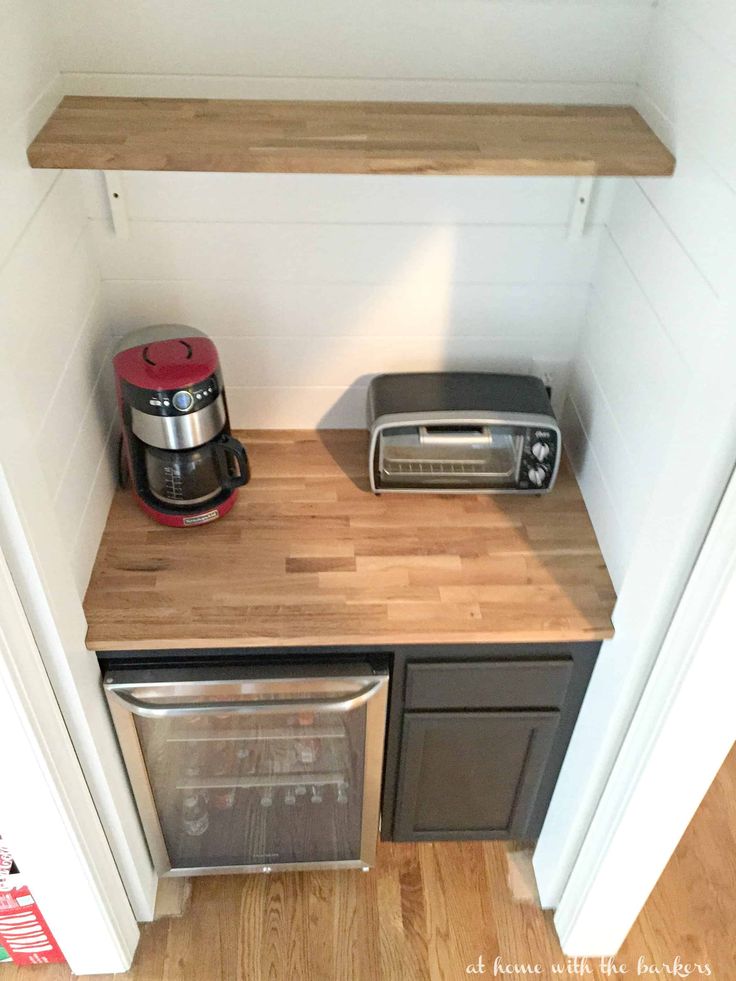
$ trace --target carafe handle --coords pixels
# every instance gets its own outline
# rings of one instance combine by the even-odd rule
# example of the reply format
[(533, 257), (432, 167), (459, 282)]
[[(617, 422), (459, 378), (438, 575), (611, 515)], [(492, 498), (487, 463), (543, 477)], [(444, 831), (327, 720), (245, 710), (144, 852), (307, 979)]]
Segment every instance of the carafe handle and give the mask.
[[(231, 435), (223, 435), (214, 445), (215, 458), (220, 477), (223, 490), (231, 490), (247, 483), (250, 477), (249, 464), (245, 449), (241, 443)], [(230, 463), (233, 458), (236, 462), (239, 473), (234, 476), (231, 472)]]

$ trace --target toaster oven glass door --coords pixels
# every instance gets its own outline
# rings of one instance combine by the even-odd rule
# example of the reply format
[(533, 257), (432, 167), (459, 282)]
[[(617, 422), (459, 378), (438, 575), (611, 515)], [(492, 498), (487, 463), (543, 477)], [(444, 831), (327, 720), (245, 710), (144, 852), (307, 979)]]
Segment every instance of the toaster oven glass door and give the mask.
[(523, 431), (513, 426), (437, 426), (394, 427), (381, 434), (379, 467), (381, 484), (387, 486), (413, 488), (425, 486), (439, 489), (462, 487), (483, 489), (513, 487), (517, 484), (523, 446)]

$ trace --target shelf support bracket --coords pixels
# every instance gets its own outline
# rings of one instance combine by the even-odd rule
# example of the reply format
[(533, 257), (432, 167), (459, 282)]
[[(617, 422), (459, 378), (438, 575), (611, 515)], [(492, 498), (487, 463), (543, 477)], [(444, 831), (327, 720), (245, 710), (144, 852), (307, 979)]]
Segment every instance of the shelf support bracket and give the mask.
[(579, 240), (585, 234), (586, 223), (594, 188), (594, 177), (587, 176), (579, 179), (576, 188), (571, 212), (568, 224), (568, 240)]
[(124, 239), (129, 238), (129, 220), (123, 190), (121, 175), (119, 171), (102, 171), (103, 181), (108, 202), (113, 230), (116, 237)]

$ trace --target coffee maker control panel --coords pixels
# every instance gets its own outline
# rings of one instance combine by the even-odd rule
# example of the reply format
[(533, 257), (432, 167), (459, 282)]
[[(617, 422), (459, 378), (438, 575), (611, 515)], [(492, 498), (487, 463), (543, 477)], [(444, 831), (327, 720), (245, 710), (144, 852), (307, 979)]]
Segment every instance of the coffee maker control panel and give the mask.
[(125, 382), (123, 383), (126, 402), (140, 411), (149, 415), (164, 416), (179, 416), (206, 407), (218, 398), (222, 389), (220, 380), (216, 372), (203, 381), (186, 387), (172, 390), (162, 390), (142, 389)]

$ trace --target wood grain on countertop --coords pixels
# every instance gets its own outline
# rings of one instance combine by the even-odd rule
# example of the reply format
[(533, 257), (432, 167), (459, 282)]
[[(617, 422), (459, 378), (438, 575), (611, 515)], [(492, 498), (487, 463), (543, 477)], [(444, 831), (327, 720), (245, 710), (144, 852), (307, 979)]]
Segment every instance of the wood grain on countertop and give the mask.
[(237, 432), (249, 451), (253, 475), (230, 515), (210, 525), (174, 530), (157, 524), (139, 510), (128, 492), (116, 492), (85, 600), (88, 648), (98, 650), (224, 646), (390, 644), (461, 642), (549, 642), (603, 639), (612, 636), (611, 614), (616, 598), (577, 485), (565, 460), (553, 493), (545, 496), (370, 494), (367, 479), (367, 435), (364, 431), (324, 430), (317, 432)]
[(31, 167), (114, 170), (315, 173), (530, 175), (595, 175), (670, 176), (674, 168), (674, 158), (632, 106), (595, 106), (382, 102), (266, 101), (66, 96), (27, 150)]

